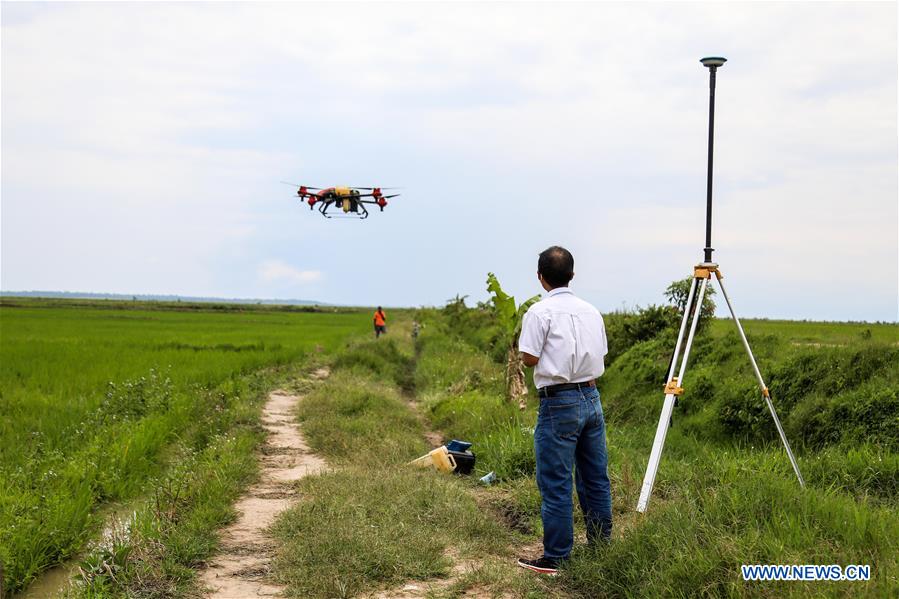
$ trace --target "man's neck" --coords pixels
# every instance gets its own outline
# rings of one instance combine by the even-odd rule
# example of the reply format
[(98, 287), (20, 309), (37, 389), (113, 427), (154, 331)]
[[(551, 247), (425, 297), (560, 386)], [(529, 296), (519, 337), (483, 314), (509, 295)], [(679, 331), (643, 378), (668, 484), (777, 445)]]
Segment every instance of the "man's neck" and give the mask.
[(553, 288), (548, 291), (548, 295), (556, 295), (560, 293), (572, 293), (569, 287), (567, 286), (561, 286)]

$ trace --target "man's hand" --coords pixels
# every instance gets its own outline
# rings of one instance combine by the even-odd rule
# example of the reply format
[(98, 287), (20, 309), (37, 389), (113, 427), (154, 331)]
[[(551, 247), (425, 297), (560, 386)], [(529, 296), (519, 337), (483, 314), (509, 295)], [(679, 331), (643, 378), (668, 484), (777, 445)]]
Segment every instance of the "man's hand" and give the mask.
[(521, 352), (522, 361), (526, 367), (531, 367), (535, 366), (538, 362), (539, 358), (525, 352)]

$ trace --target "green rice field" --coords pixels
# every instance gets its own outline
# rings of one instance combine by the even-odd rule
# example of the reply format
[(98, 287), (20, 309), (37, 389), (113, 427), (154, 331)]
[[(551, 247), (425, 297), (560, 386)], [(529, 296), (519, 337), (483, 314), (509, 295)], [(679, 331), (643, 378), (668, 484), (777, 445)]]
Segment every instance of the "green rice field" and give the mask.
[(76, 553), (98, 524), (98, 508), (145, 494), (154, 480), (190, 452), (202, 451), (216, 435), (228, 429), (234, 406), (265, 391), (266, 372), (338, 346), (348, 335), (367, 329), (368, 315), (350, 310), (306, 311), (295, 308), (162, 304), (4, 299), (0, 305), (0, 496), (0, 559), (6, 591), (23, 588), (42, 570)]

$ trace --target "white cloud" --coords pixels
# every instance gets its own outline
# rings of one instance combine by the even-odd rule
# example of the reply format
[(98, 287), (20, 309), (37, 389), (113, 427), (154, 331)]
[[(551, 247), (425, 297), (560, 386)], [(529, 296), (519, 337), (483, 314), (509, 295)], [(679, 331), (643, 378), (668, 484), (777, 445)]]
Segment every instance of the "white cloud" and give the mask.
[(321, 272), (317, 270), (302, 270), (294, 267), (280, 260), (267, 260), (259, 265), (258, 270), (258, 275), (261, 280), (268, 283), (285, 283), (301, 285), (316, 282), (320, 280), (322, 276)]

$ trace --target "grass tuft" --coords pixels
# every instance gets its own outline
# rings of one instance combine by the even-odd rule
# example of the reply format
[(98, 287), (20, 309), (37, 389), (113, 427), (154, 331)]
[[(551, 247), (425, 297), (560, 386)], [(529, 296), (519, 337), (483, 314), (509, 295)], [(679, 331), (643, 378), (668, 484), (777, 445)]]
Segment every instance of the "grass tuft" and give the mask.
[(398, 466), (374, 470), (367, 468), (347, 468), (304, 479), (297, 485), (303, 499), (279, 518), (272, 530), (281, 543), (275, 566), (280, 581), (288, 585), (290, 595), (298, 597), (350, 597), (369, 589), (396, 585), (410, 579), (423, 580), (446, 576), (452, 563), (448, 556), (450, 550), (464, 555), (490, 553), (501, 550), (509, 536), (496, 521), (483, 514), (459, 479), (431, 471)]
[(403, 463), (422, 455), (430, 449), (424, 441), (422, 425), (408, 407), (397, 389), (390, 384), (377, 381), (369, 374), (359, 371), (355, 366), (351, 369), (338, 369), (303, 399), (298, 410), (298, 417), (309, 446), (335, 464), (364, 464), (373, 465)]

